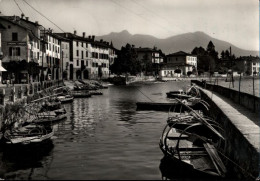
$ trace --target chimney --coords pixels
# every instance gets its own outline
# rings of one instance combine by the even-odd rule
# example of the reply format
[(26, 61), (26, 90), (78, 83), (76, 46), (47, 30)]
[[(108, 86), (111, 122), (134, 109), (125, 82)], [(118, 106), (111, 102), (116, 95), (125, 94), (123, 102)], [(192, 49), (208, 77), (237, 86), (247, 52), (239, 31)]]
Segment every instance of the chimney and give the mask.
[(26, 17), (26, 21), (29, 21), (29, 17)]
[(88, 36), (89, 39), (91, 39), (91, 36)]
[(25, 15), (24, 14), (23, 12), (21, 15), (21, 19), (23, 19)]
[(100, 42), (103, 42), (103, 39), (100, 39)]
[(38, 25), (38, 21), (35, 21), (35, 24)]
[(75, 31), (74, 29), (74, 35), (78, 34), (77, 33), (76, 29)]
[(93, 34), (92, 36), (92, 41), (96, 40), (95, 39), (95, 36)]
[(85, 32), (83, 32), (83, 38), (85, 38)]

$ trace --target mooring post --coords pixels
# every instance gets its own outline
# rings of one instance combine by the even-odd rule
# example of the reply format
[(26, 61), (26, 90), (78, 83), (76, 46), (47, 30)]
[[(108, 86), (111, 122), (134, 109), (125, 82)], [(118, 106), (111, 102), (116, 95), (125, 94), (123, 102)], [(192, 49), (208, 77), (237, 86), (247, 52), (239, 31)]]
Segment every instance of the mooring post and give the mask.
[(11, 88), (11, 90), (9, 100), (14, 103), (15, 101), (15, 87)]
[(239, 105), (241, 101), (240, 102), (241, 96), (240, 94), (241, 90), (240, 92), (241, 80), (241, 74), (240, 72), (239, 85)]

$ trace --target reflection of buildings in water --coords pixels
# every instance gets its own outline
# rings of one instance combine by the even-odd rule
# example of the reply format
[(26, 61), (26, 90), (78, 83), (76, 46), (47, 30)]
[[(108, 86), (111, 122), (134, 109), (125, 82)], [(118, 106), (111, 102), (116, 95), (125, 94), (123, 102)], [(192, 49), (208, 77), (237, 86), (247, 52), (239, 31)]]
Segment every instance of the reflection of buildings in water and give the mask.
[[(52, 162), (53, 156), (52, 150), (54, 147), (52, 140), (50, 140), (42, 144), (36, 145), (30, 146), (32, 145), (24, 145), (20, 147), (15, 147), (10, 145), (10, 147), (6, 147), (2, 150), (4, 151), (0, 153), (1, 162), (0, 167), (0, 178), (7, 179), (26, 179), (31, 180), (33, 177), (39, 179), (38, 175), (41, 175), (41, 177), (47, 178), (47, 174), (49, 169)], [(35, 169), (37, 169), (37, 176), (34, 177), (35, 173)], [(23, 174), (18, 174), (17, 172), (21, 173), (22, 170)], [(28, 178), (25, 178), (25, 175), (28, 175)]]
[(131, 102), (121, 101), (115, 101), (115, 105), (118, 111), (118, 112), (115, 113), (118, 115), (119, 115), (119, 121), (123, 121), (135, 124), (134, 119), (131, 118), (136, 114), (136, 107), (135, 103)]
[(73, 130), (78, 131), (82, 129), (86, 129), (93, 128), (94, 124), (94, 118), (92, 113), (90, 112), (91, 108), (89, 104), (89, 99), (90, 98), (86, 99), (82, 98), (84, 99), (75, 99), (72, 105), (70, 121), (71, 126), (71, 130)]

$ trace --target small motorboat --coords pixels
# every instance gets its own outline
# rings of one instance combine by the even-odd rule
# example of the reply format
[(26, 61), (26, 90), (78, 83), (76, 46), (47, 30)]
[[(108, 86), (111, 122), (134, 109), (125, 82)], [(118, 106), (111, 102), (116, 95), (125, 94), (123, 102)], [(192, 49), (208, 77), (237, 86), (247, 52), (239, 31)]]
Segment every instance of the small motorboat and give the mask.
[(65, 103), (69, 103), (73, 102), (74, 96), (70, 95), (60, 95), (55, 98), (63, 104)]
[(28, 124), (28, 125), (17, 128), (14, 128), (10, 130), (6, 130), (4, 134), (5, 143), (11, 145), (25, 145), (32, 144), (41, 143), (50, 139), (54, 135), (54, 131), (50, 125), (42, 125), (32, 124)]

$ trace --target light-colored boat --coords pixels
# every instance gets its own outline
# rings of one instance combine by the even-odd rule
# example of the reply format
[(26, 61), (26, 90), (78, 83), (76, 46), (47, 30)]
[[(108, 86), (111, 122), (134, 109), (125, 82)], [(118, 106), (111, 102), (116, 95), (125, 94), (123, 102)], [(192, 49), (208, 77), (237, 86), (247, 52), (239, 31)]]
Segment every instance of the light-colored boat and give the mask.
[(54, 131), (50, 125), (46, 126), (33, 124), (29, 124), (29, 125), (5, 131), (4, 136), (5, 142), (6, 144), (19, 145), (24, 145), (36, 143), (41, 143), (45, 141), (50, 139), (54, 134)]

